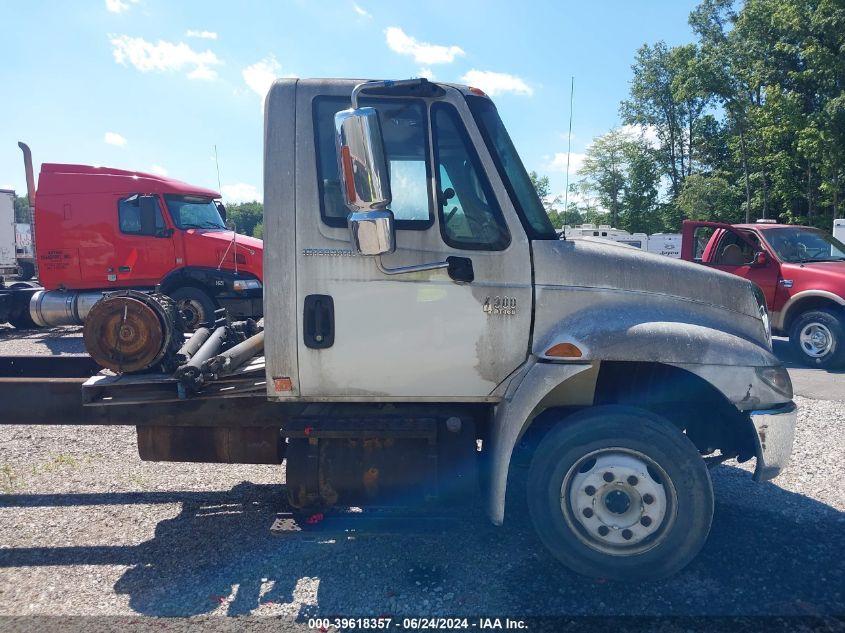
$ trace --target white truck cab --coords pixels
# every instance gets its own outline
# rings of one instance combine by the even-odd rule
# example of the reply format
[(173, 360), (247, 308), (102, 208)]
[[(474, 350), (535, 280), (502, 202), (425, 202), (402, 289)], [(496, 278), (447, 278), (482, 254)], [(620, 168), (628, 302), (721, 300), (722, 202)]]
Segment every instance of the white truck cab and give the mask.
[[(796, 413), (788, 374), (772, 353), (765, 303), (747, 280), (595, 239), (560, 240), (548, 219), (492, 101), (477, 88), (419, 81), (277, 80), (267, 96), (265, 112), (265, 301), (267, 396), (270, 402), (307, 404), (321, 413), (288, 427), (288, 493), (294, 503), (337, 501), (339, 493), (327, 470), (312, 476), (312, 492), (296, 470), (329, 463), (329, 454), (351, 455), (344, 442), (363, 435), (393, 437), (397, 429), (422, 418), (440, 420), (440, 429), (473, 428), (462, 456), (480, 463), (490, 519), (502, 523), (511, 457), (519, 442), (534, 447), (526, 494), (538, 534), (557, 558), (582, 573), (621, 578), (663, 577), (691, 561), (707, 537), (713, 510), (712, 488), (704, 459), (757, 458), (756, 480), (777, 476), (789, 457)], [(365, 455), (356, 466), (373, 475)], [(413, 462), (413, 448), (403, 458)]]

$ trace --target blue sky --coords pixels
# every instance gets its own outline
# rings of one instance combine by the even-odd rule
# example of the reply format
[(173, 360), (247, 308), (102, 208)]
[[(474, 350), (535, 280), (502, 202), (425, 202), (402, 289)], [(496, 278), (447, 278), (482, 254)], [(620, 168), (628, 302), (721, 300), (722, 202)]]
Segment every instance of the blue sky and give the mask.
[(579, 2), (449, 1), (386, 2), (365, 0), (199, 2), (154, 0), (96, 0), (60, 3), (35, 0), (31, 2), (2, 2), (4, 34), (0, 41), (0, 187), (25, 192), (21, 155), (15, 143), (22, 139), (31, 145), (37, 170), (42, 162), (70, 162), (158, 172), (192, 183), (218, 189), (212, 146), (217, 145), (223, 196), (231, 201), (262, 195), (262, 93), (273, 76), (401, 78), (431, 74), (435, 80), (475, 84), (491, 93), (528, 168), (550, 176), (553, 191), (563, 191), (570, 76), (576, 76), (572, 149), (575, 166), (592, 138), (619, 124), (618, 104), (626, 96), (634, 53), (641, 44), (662, 39), (671, 45), (693, 40), (686, 18), (696, 3), (688, 0)]

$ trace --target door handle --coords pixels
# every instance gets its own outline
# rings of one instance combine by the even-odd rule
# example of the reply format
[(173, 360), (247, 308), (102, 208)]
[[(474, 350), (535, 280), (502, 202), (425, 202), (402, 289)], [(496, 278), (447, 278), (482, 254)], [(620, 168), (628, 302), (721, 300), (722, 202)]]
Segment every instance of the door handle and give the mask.
[(305, 297), (303, 311), (303, 336), (306, 347), (313, 349), (324, 349), (332, 346), (334, 342), (334, 309), (333, 298), (328, 295), (309, 295)]

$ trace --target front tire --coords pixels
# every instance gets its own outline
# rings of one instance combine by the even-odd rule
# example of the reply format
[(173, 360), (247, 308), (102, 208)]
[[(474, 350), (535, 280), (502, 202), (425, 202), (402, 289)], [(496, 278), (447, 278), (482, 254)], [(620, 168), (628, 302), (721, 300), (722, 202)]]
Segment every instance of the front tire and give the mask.
[(215, 320), (214, 315), (216, 306), (212, 298), (204, 291), (196, 287), (186, 286), (172, 291), (169, 295), (176, 303), (184, 318), (184, 323), (187, 330), (193, 331), (202, 326), (213, 324)]
[(532, 460), (528, 478), (528, 500), (530, 515), (541, 541), (564, 565), (586, 576), (626, 580), (661, 579), (678, 572), (696, 556), (707, 539), (713, 516), (713, 489), (708, 470), (693, 443), (668, 421), (642, 410), (610, 406), (579, 412), (564, 420), (543, 439)]
[(845, 365), (845, 325), (840, 314), (828, 309), (818, 309), (805, 312), (797, 317), (790, 330), (790, 342), (801, 363), (807, 366), (828, 369), (833, 369)]

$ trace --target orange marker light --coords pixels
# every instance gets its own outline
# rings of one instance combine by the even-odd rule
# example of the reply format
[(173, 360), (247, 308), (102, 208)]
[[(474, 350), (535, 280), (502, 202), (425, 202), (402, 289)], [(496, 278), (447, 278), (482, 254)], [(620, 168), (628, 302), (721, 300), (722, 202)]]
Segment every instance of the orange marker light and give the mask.
[(288, 392), (293, 391), (292, 380), (288, 377), (276, 377), (273, 379), (275, 391), (282, 392)]
[(559, 343), (546, 350), (545, 356), (549, 357), (570, 358), (578, 358), (582, 357), (582, 352), (578, 347), (571, 343)]
[(483, 97), (487, 97), (488, 95), (480, 89), (475, 87), (470, 87), (469, 90), (472, 94)]

